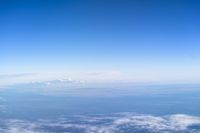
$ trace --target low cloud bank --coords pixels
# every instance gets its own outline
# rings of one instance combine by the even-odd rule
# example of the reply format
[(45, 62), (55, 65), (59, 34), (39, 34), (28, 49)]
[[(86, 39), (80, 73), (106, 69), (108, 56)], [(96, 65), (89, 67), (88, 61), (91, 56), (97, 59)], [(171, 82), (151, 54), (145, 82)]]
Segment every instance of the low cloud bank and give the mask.
[(159, 133), (163, 132), (168, 133), (177, 133), (181, 132), (186, 133), (200, 133), (200, 116), (192, 116), (184, 114), (178, 114), (163, 116), (143, 115), (131, 113), (122, 113), (120, 114), (103, 115), (89, 116), (83, 116), (63, 117), (56, 120), (39, 120), (35, 121), (17, 120), (12, 119), (6, 120), (0, 120), (0, 132), (5, 133), (39, 133), (62, 132), (66, 132), (77, 133), (75, 132), (84, 133), (130, 133), (128, 132), (135, 133)]

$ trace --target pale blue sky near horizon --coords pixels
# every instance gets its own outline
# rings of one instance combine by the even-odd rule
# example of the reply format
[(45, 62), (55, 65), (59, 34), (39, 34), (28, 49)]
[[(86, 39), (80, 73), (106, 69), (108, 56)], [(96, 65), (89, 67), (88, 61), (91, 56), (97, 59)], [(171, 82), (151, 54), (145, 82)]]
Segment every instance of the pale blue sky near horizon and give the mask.
[[(0, 3), (0, 59), (1, 63), (0, 68), (0, 74), (41, 73), (75, 73), (93, 73), (101, 72), (101, 78), (97, 78), (97, 80), (107, 76), (109, 80), (119, 80), (138, 81), (142, 82), (151, 81), (174, 82), (178, 81), (189, 82), (200, 82), (200, 46), (199, 42), (200, 34), (199, 1), (195, 0), (123, 0), (51, 0), (47, 1), (43, 0), (17, 0), (2, 0)], [(90, 80), (94, 77), (88, 77), (83, 74), (74, 77), (81, 77)]]

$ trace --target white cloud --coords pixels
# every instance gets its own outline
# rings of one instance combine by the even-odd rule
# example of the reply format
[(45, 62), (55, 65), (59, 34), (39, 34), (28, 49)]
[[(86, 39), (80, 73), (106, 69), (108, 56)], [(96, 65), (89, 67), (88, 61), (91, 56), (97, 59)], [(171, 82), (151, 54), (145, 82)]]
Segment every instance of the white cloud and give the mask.
[(19, 120), (13, 119), (14, 120), (9, 120), (1, 121), (1, 123), (3, 123), (4, 128), (0, 128), (0, 132), (5, 133), (41, 133), (43, 132), (37, 131), (36, 130), (37, 127), (38, 129), (39, 123), (33, 123), (26, 121)]
[(70, 72), (72, 73), (61, 72), (53, 73), (55, 72), (43, 73), (26, 73), (8, 74), (0, 75), (0, 86), (2, 86), (4, 87), (8, 85), (18, 84), (22, 84), (32, 82), (36, 82), (49, 81), (57, 79), (66, 79), (70, 80), (70, 78), (78, 81), (97, 82), (109, 82), (117, 80), (122, 80), (124, 75), (119, 71), (115, 71), (111, 70), (109, 71), (97, 71), (79, 72)]
[(39, 87), (37, 88), (46, 87), (48, 88), (49, 87), (58, 87), (56, 88), (64, 87), (62, 88), (66, 87), (71, 86), (69, 87), (74, 86), (78, 86), (84, 83), (84, 81), (73, 80), (72, 78), (69, 78), (65, 79), (58, 79), (46, 81), (34, 82), (32, 82), (25, 85), (27, 85), (33, 88), (34, 87)]
[(200, 125), (200, 117), (196, 116), (192, 116), (183, 114), (178, 114), (163, 116), (141, 115), (129, 113), (125, 113), (123, 114), (115, 114), (108, 116), (103, 115), (91, 116), (74, 116), (73, 119), (68, 118), (64, 118), (55, 120), (39, 120), (34, 122), (19, 120), (4, 120), (6, 121), (1, 120), (1, 123), (3, 123), (3, 127), (0, 130), (6, 133), (43, 133), (61, 131), (66, 132), (95, 133), (117, 133), (119, 132), (124, 133), (128, 130), (137, 131), (144, 131), (148, 133), (156, 133), (160, 132), (171, 133), (180, 132), (195, 133), (199, 133), (200, 129), (191, 128), (190, 126), (195, 125)]
[(200, 117), (196, 117), (182, 114), (175, 114), (177, 115), (162, 116), (164, 117), (156, 116), (147, 115), (131, 116), (127, 116), (123, 118), (118, 119), (114, 121), (114, 125), (120, 126), (121, 125), (127, 125), (127, 124), (142, 128), (144, 128), (155, 131), (178, 131), (187, 130), (188, 127), (195, 124), (200, 124)]
[(16, 84), (12, 85), (6, 87), (6, 89), (2, 89), (2, 91), (8, 91), (6, 90), (10, 89), (14, 91), (22, 92), (35, 93), (47, 95), (59, 95), (59, 94), (63, 95), (72, 94), (76, 94), (80, 92), (78, 91), (80, 88), (84, 88), (85, 82), (85, 81), (74, 80), (71, 78), (66, 78), (64, 79), (58, 79), (43, 81), (35, 81), (27, 83)]

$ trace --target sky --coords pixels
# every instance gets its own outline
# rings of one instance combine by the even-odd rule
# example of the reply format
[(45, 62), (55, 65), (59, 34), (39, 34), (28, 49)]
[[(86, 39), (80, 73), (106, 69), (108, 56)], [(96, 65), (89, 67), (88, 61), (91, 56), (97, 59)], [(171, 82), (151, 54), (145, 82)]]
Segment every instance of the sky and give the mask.
[(200, 19), (199, 15), (200, 11), (200, 1), (196, 0), (99, 0), (24, 0), (0, 0), (0, 63), (0, 84), (7, 84), (37, 80), (48, 80), (58, 78), (70, 78), (89, 81), (113, 81), (136, 82), (153, 82), (157, 83), (161, 82), (165, 83), (174, 82), (200, 83), (200, 39)]

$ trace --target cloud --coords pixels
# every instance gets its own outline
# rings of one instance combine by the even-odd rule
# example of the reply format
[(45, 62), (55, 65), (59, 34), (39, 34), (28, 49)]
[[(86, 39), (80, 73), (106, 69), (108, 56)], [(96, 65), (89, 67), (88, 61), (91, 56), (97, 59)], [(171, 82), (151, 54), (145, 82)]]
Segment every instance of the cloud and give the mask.
[(35, 73), (22, 73), (20, 74), (12, 74), (0, 75), (0, 85), (2, 86), (11, 87), (9, 86), (20, 85), (18, 84), (22, 85), (29, 84), (35, 86), (39, 85), (42, 86), (42, 85), (47, 87), (48, 86), (54, 86), (63, 84), (76, 83), (80, 81), (76, 80), (74, 80), (68, 76), (66, 75), (53, 74)]
[(24, 73), (12, 74), (8, 74), (0, 75), (0, 86), (5, 87), (10, 85), (21, 84), (32, 82), (36, 82), (39, 81), (39, 82), (55, 80), (56, 79), (71, 79), (69, 78), (75, 79), (78, 81), (86, 81), (92, 83), (101, 82), (99, 83), (105, 82), (109, 82), (116, 81), (124, 79), (124, 75), (119, 71), (115, 71), (112, 70), (108, 71), (97, 71), (79, 72), (70, 72), (72, 73), (61, 72), (39, 73)]
[(189, 126), (197, 124), (200, 124), (200, 117), (196, 117), (182, 114), (175, 114), (177, 115), (162, 116), (164, 117), (148, 115), (131, 116), (127, 116), (114, 121), (114, 125), (119, 126), (128, 125), (132, 126), (131, 125), (136, 127), (143, 128), (156, 132), (165, 131), (171, 131), (169, 132), (178, 131), (182, 131), (186, 130), (187, 131)]
[(26, 121), (18, 120), (12, 119), (14, 120), (9, 120), (1, 121), (1, 125), (0, 132), (5, 133), (41, 133), (43, 132), (36, 131), (36, 129), (39, 125), (39, 123), (33, 123)]
[(85, 81), (75, 80), (74, 80), (71, 78), (67, 78), (63, 79), (58, 79), (43, 81), (35, 81), (27, 83), (16, 84), (8, 86), (6, 89), (2, 89), (2, 91), (6, 92), (7, 90), (11, 90), (14, 92), (19, 92), (34, 93), (46, 95), (65, 95), (72, 94), (77, 95), (81, 93), (79, 91), (82, 89), (80, 88), (85, 88)]
[(63, 79), (58, 79), (43, 81), (34, 81), (26, 83), (23, 83), (15, 84), (8, 87), (12, 88), (35, 88), (33, 89), (42, 88), (63, 88), (79, 86), (84, 84), (84, 81), (74, 80), (70, 78), (67, 78)]
[(0, 75), (0, 87), (3, 88), (9, 85), (11, 85), (24, 82), (25, 83), (30, 80), (35, 79), (33, 78), (37, 76), (38, 75), (31, 73), (19, 73), (17, 74), (8, 74)]
[(69, 118), (65, 117), (55, 120), (46, 120), (42, 119), (37, 121), (13, 120), (1, 120), (0, 122), (1, 124), (0, 131), (6, 133), (39, 133), (60, 132), (60, 131), (64, 132), (77, 133), (75, 132), (84, 133), (119, 133), (134, 132), (141, 133), (139, 132), (152, 133), (160, 133), (158, 132), (173, 133), (183, 132), (192, 133), (200, 133), (200, 128), (194, 128), (196, 127), (200, 127), (200, 117), (196, 116), (192, 116), (184, 114), (177, 114), (164, 116), (142, 115), (131, 113), (123, 113), (121, 114), (104, 115), (88, 116), (73, 116)]
[(18, 74), (2, 74), (0, 75), (0, 79), (9, 78), (17, 78), (22, 77), (35, 75), (32, 73), (20, 73)]
[(110, 79), (111, 81), (113, 79), (118, 80), (123, 78), (121, 77), (125, 75), (120, 71), (115, 71), (111, 70), (113, 71), (101, 71), (91, 72), (87, 72), (83, 73), (83, 74), (85, 78), (89, 78), (90, 79), (91, 78), (97, 80), (102, 79), (100, 80), (105, 80), (106, 78), (106, 80)]
[(69, 78), (65, 79), (58, 79), (46, 81), (37, 82), (33, 82), (26, 84), (27, 86), (35, 88), (40, 88), (44, 87), (48, 88), (52, 87), (51, 88), (53, 87), (60, 88), (70, 87), (68, 86), (72, 87), (70, 86), (76, 86), (80, 85), (84, 83), (84, 81), (80, 81), (71, 79), (72, 78)]

